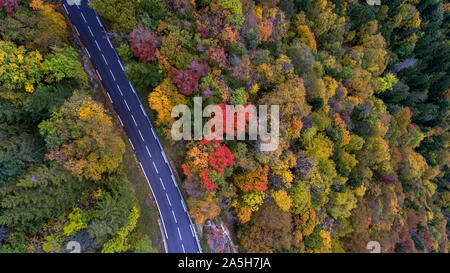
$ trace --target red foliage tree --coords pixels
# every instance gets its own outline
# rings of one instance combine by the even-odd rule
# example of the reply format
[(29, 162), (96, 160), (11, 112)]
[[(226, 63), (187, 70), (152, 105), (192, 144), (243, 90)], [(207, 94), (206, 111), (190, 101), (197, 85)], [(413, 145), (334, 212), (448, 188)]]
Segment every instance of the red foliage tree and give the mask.
[(148, 63), (156, 59), (156, 48), (160, 45), (160, 41), (157, 35), (150, 29), (140, 25), (135, 27), (128, 37), (131, 45), (132, 50), (135, 56), (138, 57), (140, 62)]
[(194, 91), (198, 91), (198, 81), (201, 75), (200, 73), (189, 70), (181, 70), (173, 68), (172, 68), (171, 72), (172, 78), (173, 83), (178, 87), (178, 91), (182, 94), (187, 96), (191, 95)]
[(0, 0), (0, 10), (3, 10), (3, 8), (6, 8), (8, 14), (12, 16), (17, 8), (18, 8), (18, 5), (21, 0)]
[(234, 165), (234, 156), (229, 149), (229, 148), (224, 145), (219, 145), (214, 153), (210, 155), (209, 159), (209, 163), (211, 167), (212, 167), (219, 172), (223, 174), (225, 168)]
[(201, 188), (211, 191), (213, 191), (216, 187), (216, 186), (211, 180), (209, 177), (209, 173), (212, 171), (209, 169), (205, 169), (200, 173), (201, 183)]

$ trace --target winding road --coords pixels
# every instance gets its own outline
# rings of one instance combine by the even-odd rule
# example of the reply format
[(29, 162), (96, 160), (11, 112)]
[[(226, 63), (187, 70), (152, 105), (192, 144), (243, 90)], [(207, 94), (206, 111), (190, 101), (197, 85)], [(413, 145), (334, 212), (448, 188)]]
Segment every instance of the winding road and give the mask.
[(96, 12), (88, 6), (88, 0), (75, 1), (71, 0), (61, 0), (63, 7), (76, 31), (109, 98), (127, 135), (157, 204), (164, 230), (168, 253), (200, 253), (201, 249), (195, 228), (189, 216), (187, 208), (170, 167), (166, 156), (153, 127), (136, 92), (124, 73), (124, 67), (108, 36), (100, 19)]

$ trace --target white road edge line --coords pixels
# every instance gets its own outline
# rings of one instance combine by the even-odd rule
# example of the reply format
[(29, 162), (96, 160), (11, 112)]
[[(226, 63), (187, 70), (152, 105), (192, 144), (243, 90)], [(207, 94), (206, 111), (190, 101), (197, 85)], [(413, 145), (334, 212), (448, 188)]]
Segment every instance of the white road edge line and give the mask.
[(155, 195), (152, 187), (148, 179), (146, 172), (145, 172), (141, 163), (140, 161), (139, 163), (141, 168), (143, 172), (149, 186), (151, 190), (152, 194), (155, 199), (159, 213), (159, 214), (161, 218), (165, 234), (166, 238), (167, 240), (168, 238), (168, 237), (166, 229), (165, 224), (162, 213), (161, 213), (159, 205)]
[(140, 105), (141, 109), (145, 117), (146, 115), (147, 117), (147, 115), (141, 103)]
[(185, 212), (187, 212), (187, 210), (184, 203), (182, 199), (180, 199), (180, 201), (182, 205)]
[(178, 188), (177, 182), (176, 181), (172, 173), (171, 176), (173, 183), (176, 188)]
[(118, 61), (118, 62), (121, 67), (124, 72), (125, 70), (119, 58)]
[(157, 138), (155, 133), (152, 126), (151, 129), (153, 135), (156, 140)]
[(101, 81), (102, 81), (102, 78), (99, 73), (97, 69), (96, 68), (96, 72)]
[(87, 48), (85, 48), (86, 51), (89, 57), (90, 59), (91, 57), (91, 56)]
[(130, 138), (129, 141), (133, 149), (134, 150), (135, 150), (134, 146)]
[(132, 85), (130, 81), (129, 83), (130, 87), (135, 94), (136, 92), (133, 86)]
[(103, 26), (97, 14), (96, 17), (96, 18), (100, 26), (103, 28)]
[(64, 3), (63, 6), (67, 14), (69, 14), (69, 13)]
[(195, 237), (194, 234), (193, 230), (192, 225), (189, 225), (192, 236)]
[(110, 41), (109, 37), (107, 35), (106, 37), (108, 38), (106, 38), (111, 48), (114, 49), (114, 48), (111, 42)]
[(80, 35), (80, 34), (76, 26), (74, 24), (74, 27), (78, 35), (79, 37)]
[(166, 156), (163, 150), (161, 148), (161, 153), (166, 163), (169, 164)]
[(122, 126), (123, 127), (124, 127), (123, 123), (119, 115), (117, 115), (120, 122)]
[(111, 103), (113, 103), (113, 102), (108, 92), (107, 93), (108, 97)]

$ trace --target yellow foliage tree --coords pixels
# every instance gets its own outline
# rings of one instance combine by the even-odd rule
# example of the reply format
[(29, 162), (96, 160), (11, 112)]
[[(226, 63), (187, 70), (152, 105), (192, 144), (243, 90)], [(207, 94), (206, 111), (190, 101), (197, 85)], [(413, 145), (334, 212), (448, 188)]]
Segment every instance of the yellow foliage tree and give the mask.
[(272, 193), (272, 196), (277, 206), (283, 211), (289, 211), (290, 208), (292, 204), (292, 200), (285, 190), (279, 190)]
[[(79, 96), (76, 91), (74, 96), (65, 103), (58, 112), (54, 113), (53, 118), (40, 124), (41, 133), (53, 135), (55, 131), (63, 143), (62, 145), (57, 145), (59, 142), (53, 143), (48, 154), (46, 155), (47, 159), (57, 161), (68, 169), (76, 176), (97, 181), (101, 179), (102, 174), (112, 172), (117, 169), (122, 161), (122, 157), (125, 151), (125, 145), (122, 139), (114, 130), (111, 117), (107, 115), (104, 108), (90, 97)], [(70, 118), (60, 119), (63, 115), (72, 116), (75, 109), (75, 116)]]
[(150, 93), (148, 98), (149, 106), (158, 113), (157, 124), (165, 124), (169, 125), (173, 122), (173, 118), (171, 116), (171, 111), (174, 106), (180, 104), (187, 104), (187, 99), (181, 94), (177, 90), (176, 86), (172, 82), (171, 78), (165, 78), (162, 83), (158, 86)]
[(13, 42), (0, 41), (0, 85), (2, 90), (1, 95), (4, 96), (4, 92), (10, 91), (14, 91), (14, 89), (19, 89), (23, 88), (26, 92), (31, 93), (34, 91), (36, 85), (42, 80), (43, 74), (41, 68), (41, 62), (43, 59), (39, 51), (29, 52), (22, 46), (16, 47)]
[(128, 222), (127, 226), (120, 229), (116, 236), (104, 244), (102, 251), (102, 253), (118, 253), (127, 251), (131, 246), (129, 238), (129, 234), (134, 230), (137, 224), (138, 219), (140, 215), (139, 211), (135, 205), (131, 211), (128, 217)]
[(311, 31), (307, 25), (299, 25), (297, 28), (297, 33), (299, 37), (301, 42), (309, 46), (314, 53), (317, 53), (317, 47), (315, 37), (313, 32), (311, 32)]
[(197, 225), (202, 225), (208, 219), (212, 219), (220, 213), (220, 208), (217, 204), (218, 200), (215, 197), (213, 192), (208, 191), (204, 193), (203, 198), (199, 199), (195, 199), (190, 197), (187, 202), (190, 209), (190, 214), (193, 219)]

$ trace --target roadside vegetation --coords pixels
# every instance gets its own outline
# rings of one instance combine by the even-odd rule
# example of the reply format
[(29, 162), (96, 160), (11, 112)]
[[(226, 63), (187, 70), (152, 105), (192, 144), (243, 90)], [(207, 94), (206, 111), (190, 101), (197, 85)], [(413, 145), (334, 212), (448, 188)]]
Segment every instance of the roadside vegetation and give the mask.
[(104, 102), (101, 90), (92, 90), (93, 83), (83, 68), (83, 61), (77, 50), (78, 46), (56, 1), (33, 0), (29, 1), (0, 1), (0, 109), (0, 252), (70, 252), (66, 247), (69, 241), (74, 241), (80, 244), (82, 252), (165, 252), (157, 220), (158, 215), (146, 182), (140, 171), (133, 153), (113, 116)]

